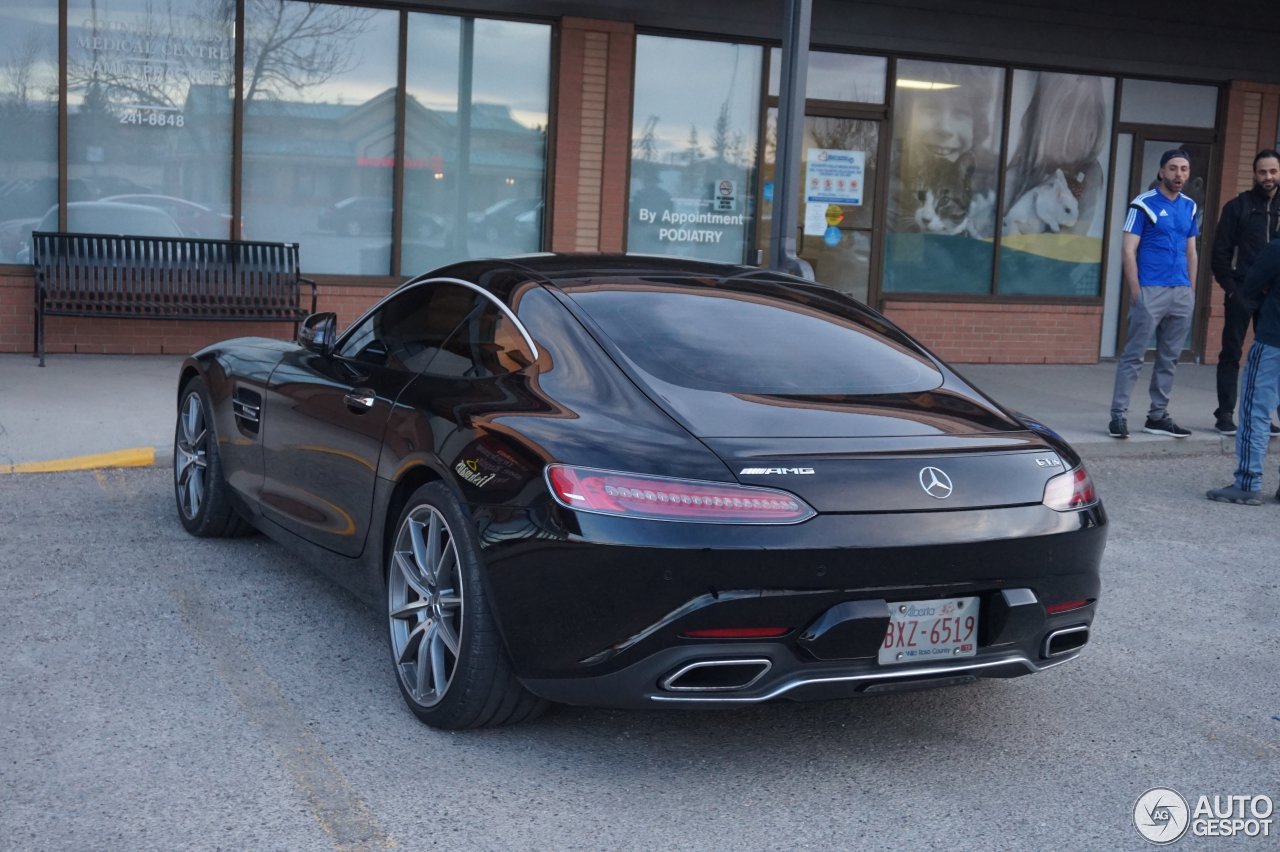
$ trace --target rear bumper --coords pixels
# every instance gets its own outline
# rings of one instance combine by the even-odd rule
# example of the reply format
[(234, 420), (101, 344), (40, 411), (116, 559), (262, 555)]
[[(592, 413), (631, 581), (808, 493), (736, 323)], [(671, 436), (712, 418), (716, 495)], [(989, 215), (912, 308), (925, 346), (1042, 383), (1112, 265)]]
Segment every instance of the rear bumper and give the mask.
[[(870, 656), (843, 660), (814, 660), (787, 642), (743, 642), (697, 643), (665, 648), (618, 671), (586, 677), (521, 679), (527, 688), (543, 698), (565, 704), (627, 708), (719, 708), (755, 704), (781, 699), (800, 701), (848, 698), (879, 693), (956, 685), (982, 678), (1012, 678), (1040, 672), (1077, 658), (1088, 641), (1095, 605), (1044, 618), (1042, 605), (1030, 601), (1015, 635), (1000, 635), (995, 643), (981, 646), (973, 657), (908, 665), (880, 665), (872, 648)], [(733, 677), (697, 680), (698, 667), (724, 664), (734, 663), (730, 670), (741, 675), (741, 685), (734, 686)]]
[[(735, 705), (776, 699), (829, 698), (984, 677), (1014, 677), (1039, 671), (1075, 657), (1086, 640), (1100, 589), (1098, 570), (1106, 536), (1106, 516), (1100, 505), (1079, 512), (1058, 513), (1041, 506), (925, 514), (824, 516), (792, 527), (727, 527), (568, 516), (565, 527), (515, 511), (501, 519), (479, 517), (490, 601), (517, 675), (534, 693), (562, 703), (626, 707)], [(877, 654), (888, 619), (888, 602), (978, 596), (981, 614), (976, 656), (933, 663), (878, 665)], [(683, 666), (756, 659), (766, 663), (738, 667), (750, 683), (734, 690), (671, 690), (660, 685)], [(784, 635), (766, 640), (710, 640), (686, 636), (692, 629), (785, 627)], [(820, 643), (804, 641), (804, 632), (835, 608), (862, 614)], [(1084, 600), (1088, 605), (1049, 616), (1046, 606)], [(1051, 633), (1074, 630), (1048, 646)]]

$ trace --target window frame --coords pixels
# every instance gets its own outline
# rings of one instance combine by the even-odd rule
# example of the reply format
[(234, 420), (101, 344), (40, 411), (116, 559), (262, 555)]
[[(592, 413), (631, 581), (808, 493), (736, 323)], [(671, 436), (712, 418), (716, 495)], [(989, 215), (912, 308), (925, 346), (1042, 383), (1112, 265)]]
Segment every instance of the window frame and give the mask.
[[(539, 351), (526, 327), (509, 307), (491, 292), (475, 284), (459, 278), (427, 275), (405, 283), (381, 299), (368, 309), (339, 334), (333, 348), (336, 357), (349, 357), (338, 354), (361, 325), (374, 314), (382, 310), (391, 302), (404, 295), (411, 290), (435, 284), (458, 285), (489, 300), (511, 321), (520, 334), (533, 357), (531, 361), (536, 362), (540, 357)], [(456, 324), (445, 338), (446, 341), (459, 328)]]

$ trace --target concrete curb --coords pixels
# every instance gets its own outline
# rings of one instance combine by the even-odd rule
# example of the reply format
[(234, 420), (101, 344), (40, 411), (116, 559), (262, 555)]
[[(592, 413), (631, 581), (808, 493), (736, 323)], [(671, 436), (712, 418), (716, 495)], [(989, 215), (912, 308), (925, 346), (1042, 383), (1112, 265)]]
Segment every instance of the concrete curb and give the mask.
[(1092, 441), (1073, 440), (1067, 435), (1067, 440), (1085, 460), (1124, 457), (1148, 457), (1153, 458), (1170, 457), (1215, 456), (1234, 457), (1234, 439), (1215, 435), (1211, 438), (1198, 438), (1194, 436), (1184, 439), (1162, 438), (1155, 437), (1143, 438), (1135, 436), (1128, 439), (1112, 439)]
[(111, 452), (65, 458), (61, 459), (0, 465), (0, 474), (20, 474), (47, 473), (133, 467), (161, 467), (172, 463), (172, 451), (166, 453), (147, 447), (125, 449)]

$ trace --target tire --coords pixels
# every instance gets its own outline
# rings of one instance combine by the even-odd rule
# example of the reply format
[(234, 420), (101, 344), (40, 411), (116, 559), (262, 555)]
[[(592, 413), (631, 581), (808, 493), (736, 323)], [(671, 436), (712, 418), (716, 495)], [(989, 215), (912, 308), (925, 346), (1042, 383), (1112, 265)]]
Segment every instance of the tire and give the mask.
[(396, 523), (395, 534), (386, 562), (389, 637), (393, 664), (402, 696), (411, 711), (425, 724), (439, 729), (456, 730), (511, 724), (535, 718), (546, 709), (546, 702), (530, 694), (516, 679), (492, 616), (482, 584), (479, 544), (473, 525), (446, 486), (437, 482), (422, 486), (410, 498)]
[(188, 382), (183, 389), (175, 428), (174, 451), (174, 487), (179, 520), (188, 532), (199, 537), (226, 537), (252, 534), (254, 530), (232, 506), (219, 455), (210, 404), (203, 380), (197, 377)]

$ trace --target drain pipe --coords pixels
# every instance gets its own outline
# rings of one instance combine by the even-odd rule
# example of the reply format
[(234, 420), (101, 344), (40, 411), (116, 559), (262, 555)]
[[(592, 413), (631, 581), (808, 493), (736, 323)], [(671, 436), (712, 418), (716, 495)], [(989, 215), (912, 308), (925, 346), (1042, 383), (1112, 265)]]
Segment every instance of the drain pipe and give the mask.
[(797, 232), (799, 224), (798, 199), (800, 195), (800, 158), (803, 147), (803, 129), (811, 21), (812, 0), (786, 0), (786, 20), (781, 55), (781, 70), (772, 216), (770, 232), (769, 268), (815, 280), (812, 265), (797, 255)]

